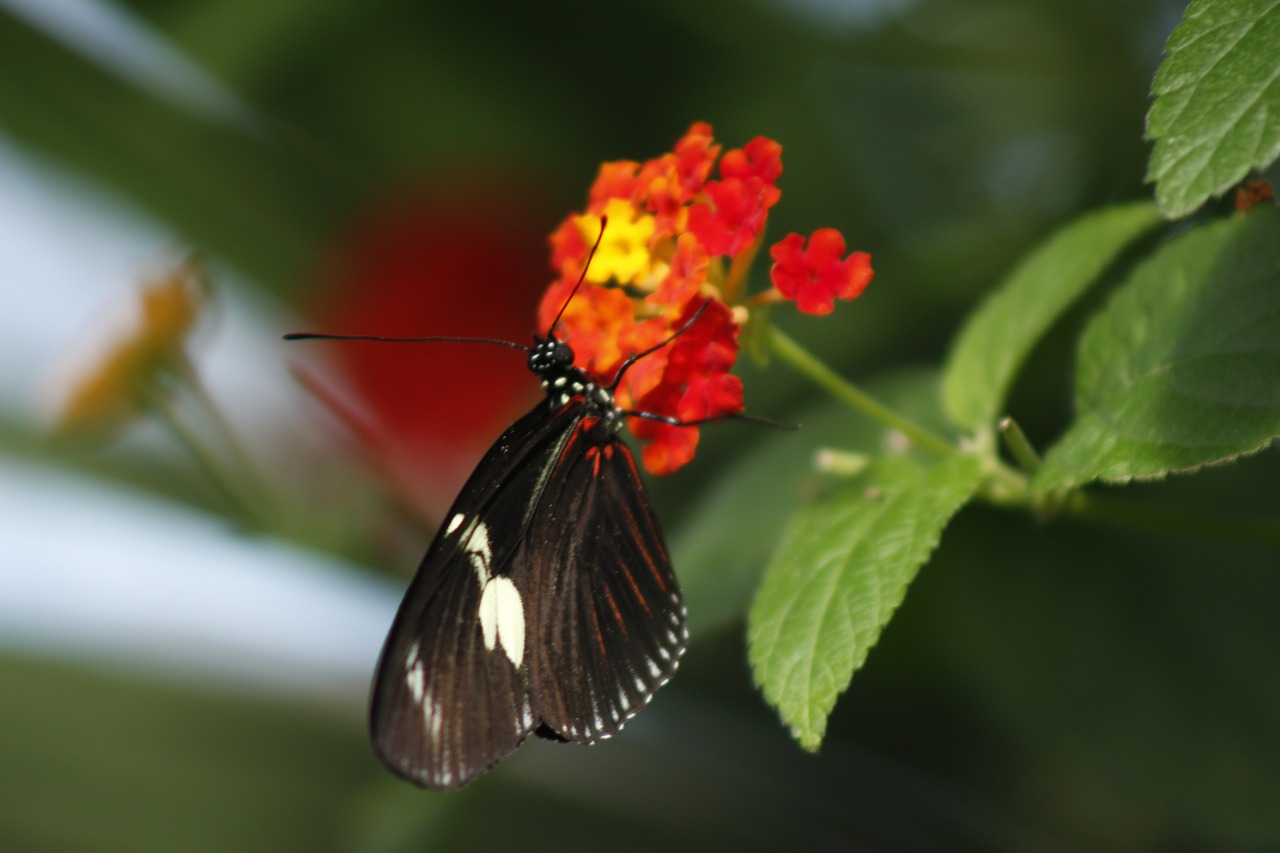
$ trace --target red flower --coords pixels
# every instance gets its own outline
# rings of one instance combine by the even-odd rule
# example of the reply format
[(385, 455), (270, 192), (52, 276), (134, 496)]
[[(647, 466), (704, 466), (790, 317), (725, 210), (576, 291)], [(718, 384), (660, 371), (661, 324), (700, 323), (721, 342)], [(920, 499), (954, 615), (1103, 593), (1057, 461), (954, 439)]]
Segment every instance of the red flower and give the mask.
[[(678, 321), (680, 328), (701, 309), (703, 314), (666, 349), (667, 355), (660, 383), (655, 385), (636, 401), (637, 410), (671, 415), (684, 423), (738, 413), (743, 410), (743, 390), (740, 378), (729, 373), (738, 353), (738, 330), (729, 308), (719, 301), (702, 298), (690, 301)], [(698, 428), (691, 426), (675, 426), (651, 419), (631, 418), (631, 430), (640, 440), (648, 442), (641, 452), (645, 467), (655, 474), (671, 473), (692, 460), (698, 440)]]
[[(556, 231), (551, 234), (550, 241), (552, 250), (551, 265), (552, 269), (558, 272), (564, 271), (566, 261), (574, 261), (576, 269), (580, 270), (576, 263), (581, 261), (589, 248), (580, 230), (572, 219), (566, 219)], [(578, 271), (572, 277), (572, 281), (576, 281)]]
[(775, 204), (780, 196), (780, 192), (775, 186), (782, 173), (781, 147), (777, 142), (759, 135), (742, 149), (735, 149), (726, 153), (720, 163), (721, 177), (745, 179), (754, 177), (760, 179), (768, 189), (767, 193), (770, 198), (768, 206)]
[(771, 196), (778, 191), (756, 176), (744, 179), (736, 178), (708, 182), (703, 189), (712, 202), (695, 204), (689, 209), (688, 228), (706, 248), (709, 254), (731, 256), (736, 255), (751, 245), (764, 227)]
[(688, 202), (702, 190), (722, 146), (714, 143), (711, 126), (706, 123), (695, 123), (686, 134), (674, 146), (675, 171), (683, 202)]
[(646, 297), (646, 303), (669, 311), (674, 309), (677, 315), (698, 292), (707, 279), (710, 260), (707, 250), (692, 234), (686, 233), (678, 237), (676, 251), (671, 260), (669, 271), (655, 292)]
[(771, 278), (778, 291), (786, 298), (795, 300), (798, 309), (804, 313), (824, 315), (833, 311), (835, 299), (852, 299), (861, 294), (873, 276), (869, 254), (862, 252), (855, 252), (842, 259), (846, 246), (843, 236), (835, 229), (825, 228), (816, 230), (809, 239), (808, 249), (804, 248), (805, 239), (801, 234), (792, 233), (771, 248), (770, 253), (775, 262), (771, 271)]

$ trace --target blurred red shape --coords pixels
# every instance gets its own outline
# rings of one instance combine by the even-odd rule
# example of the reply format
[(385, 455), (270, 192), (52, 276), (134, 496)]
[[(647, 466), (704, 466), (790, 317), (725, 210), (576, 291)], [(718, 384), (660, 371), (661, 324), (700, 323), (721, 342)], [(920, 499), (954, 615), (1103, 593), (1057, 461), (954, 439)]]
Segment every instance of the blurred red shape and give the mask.
[[(536, 192), (491, 179), (485, 184), (464, 181), (413, 190), (377, 202), (338, 236), (331, 258), (319, 274), (318, 297), (309, 312), (317, 332), (395, 336), (441, 335), (495, 338), (530, 344), (538, 299), (548, 280), (546, 235), (552, 216), (541, 216)], [(542, 396), (518, 351), (472, 343), (407, 343), (337, 342), (327, 345), (337, 374), (311, 375), (305, 379), (356, 433), (361, 448), (398, 496), (419, 516), (435, 521), (441, 518), (482, 453), (513, 420)]]

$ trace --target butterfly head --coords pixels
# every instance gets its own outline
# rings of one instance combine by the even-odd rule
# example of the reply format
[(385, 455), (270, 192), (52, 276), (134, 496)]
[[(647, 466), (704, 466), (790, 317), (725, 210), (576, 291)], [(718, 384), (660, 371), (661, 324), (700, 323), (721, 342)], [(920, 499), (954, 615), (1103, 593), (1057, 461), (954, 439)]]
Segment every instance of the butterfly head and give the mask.
[(544, 379), (572, 370), (575, 354), (569, 344), (551, 335), (545, 339), (535, 336), (535, 345), (529, 350), (528, 367), (536, 375)]
[(606, 436), (614, 435), (621, 427), (623, 419), (610, 389), (595, 380), (584, 370), (574, 365), (574, 352), (570, 345), (552, 336), (545, 339), (535, 336), (535, 344), (529, 352), (528, 363), (529, 369), (538, 376), (552, 408), (557, 409), (569, 404), (575, 397), (594, 409), (598, 424), (592, 432)]

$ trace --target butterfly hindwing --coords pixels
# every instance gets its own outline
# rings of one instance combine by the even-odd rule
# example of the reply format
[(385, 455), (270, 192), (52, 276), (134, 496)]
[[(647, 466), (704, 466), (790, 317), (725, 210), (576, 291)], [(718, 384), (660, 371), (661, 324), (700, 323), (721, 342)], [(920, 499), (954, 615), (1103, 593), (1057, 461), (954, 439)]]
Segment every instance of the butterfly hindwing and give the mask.
[(409, 588), (384, 646), (374, 683), (370, 721), (372, 741), (380, 759), (398, 774), (424, 787), (445, 790), (460, 788), (514, 749), (540, 723), (531, 694), (527, 573), (520, 554), (542, 490), (578, 420), (572, 411), (550, 414), (544, 401), (518, 421), (486, 453), (452, 507)]
[(528, 610), (533, 616), (529, 665), (534, 702), (544, 723), (565, 740), (589, 743), (615, 734), (673, 674), (687, 640), (683, 602), (658, 525), (628, 447), (613, 435), (599, 436), (591, 418), (578, 423), (559, 456), (532, 522), (523, 559), (528, 580)]

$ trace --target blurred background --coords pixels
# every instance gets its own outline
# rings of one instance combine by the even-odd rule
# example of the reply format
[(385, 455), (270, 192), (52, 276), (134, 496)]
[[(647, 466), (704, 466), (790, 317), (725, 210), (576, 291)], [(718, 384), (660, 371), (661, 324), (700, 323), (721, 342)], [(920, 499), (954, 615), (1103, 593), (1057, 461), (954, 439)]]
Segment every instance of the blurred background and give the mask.
[[(743, 612), (783, 521), (775, 496), (815, 489), (808, 462), (819, 445), (855, 446), (869, 434), (780, 367), (744, 366), (750, 410), (807, 427), (792, 435), (735, 423), (705, 430), (699, 460), (651, 489), (689, 599), (694, 642), (679, 675), (621, 737), (589, 749), (533, 742), (460, 795), (431, 795), (394, 780), (376, 764), (363, 734), (368, 678), (396, 605), (433, 529), (479, 452), (538, 395), (519, 357), (478, 347), (281, 343), (289, 330), (529, 337), (535, 300), (549, 279), (545, 238), (567, 212), (580, 209), (600, 161), (656, 157), (699, 119), (729, 148), (762, 133), (782, 142), (785, 171), (771, 236), (833, 225), (874, 258), (878, 276), (861, 301), (823, 320), (776, 314), (787, 329), (851, 377), (906, 407), (919, 403), (963, 316), (1028, 247), (1083, 210), (1145, 196), (1142, 130), (1149, 83), (1183, 2), (1083, 0), (768, 0), (591, 4), (174, 0), (0, 0), (0, 849), (11, 851), (666, 849), (1256, 850), (1280, 847), (1280, 722), (1275, 553), (1217, 542), (1177, 541), (969, 509), (957, 519), (835, 715), (820, 755), (802, 754), (755, 691), (745, 663)], [(49, 439), (60, 395), (126, 327), (139, 284), (198, 248), (214, 288), (193, 340), (193, 361), (248, 462), (233, 464), (262, 511), (248, 522), (169, 429), (149, 418), (86, 442)], [(1088, 306), (1038, 352), (1011, 407), (1037, 445), (1049, 443), (1070, 414), (1072, 336)], [(1267, 511), (1278, 467), (1268, 457), (1133, 492), (1154, 503)]]

